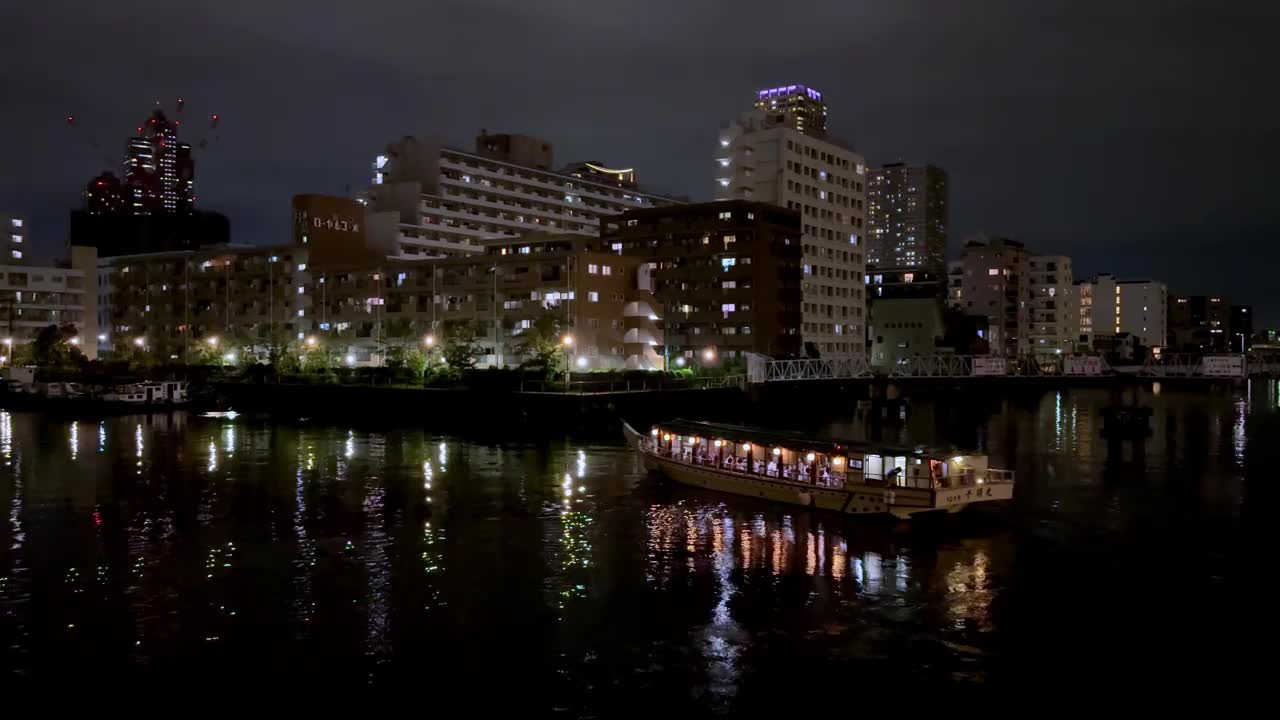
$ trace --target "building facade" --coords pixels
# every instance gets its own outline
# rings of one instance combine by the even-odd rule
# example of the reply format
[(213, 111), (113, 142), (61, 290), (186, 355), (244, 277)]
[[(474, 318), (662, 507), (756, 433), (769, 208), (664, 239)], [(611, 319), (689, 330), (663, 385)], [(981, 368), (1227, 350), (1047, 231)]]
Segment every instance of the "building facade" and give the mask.
[(1029, 344), (1032, 355), (1050, 357), (1074, 352), (1079, 332), (1077, 327), (1079, 314), (1075, 301), (1075, 285), (1070, 257), (1057, 255), (1036, 255), (1029, 258), (1030, 290)]
[(50, 326), (74, 325), (78, 333), (72, 340), (90, 360), (97, 357), (94, 336), (97, 330), (97, 291), (94, 270), (96, 255), (91, 248), (73, 248), (71, 262), (67, 267), (21, 265), (0, 265), (0, 331), (3, 335), (4, 346), (0, 351), (8, 362), (15, 349), (32, 341), (40, 331)]
[(583, 247), (581, 238), (560, 237), (491, 248), (486, 254), (424, 263), (389, 259), (374, 252), (367, 258), (335, 257), (316, 263), (316, 247), (247, 248), (232, 247), (106, 258), (99, 262), (99, 280), (103, 289), (101, 349), (119, 354), (140, 348), (162, 362), (189, 360), (216, 344), (229, 350), (248, 348), (264, 360), (274, 348), (304, 349), (309, 342), (326, 347), (350, 365), (381, 365), (390, 346), (445, 340), (452, 332), (471, 332), (483, 353), (480, 366), (517, 366), (521, 361), (522, 336), (544, 313), (555, 316), (559, 330), (574, 337), (570, 351), (576, 369), (657, 369), (661, 337), (652, 320), (651, 299), (636, 261)]
[(744, 358), (747, 352), (782, 358), (801, 354), (802, 255), (800, 214), (768, 204), (742, 201), (726, 201), (629, 212), (609, 220), (600, 241), (603, 249), (638, 259), (651, 268), (656, 311), (665, 339), (663, 350), (668, 367), (688, 363), (709, 364)]
[(869, 269), (867, 277), (869, 316), (868, 331), (870, 347), (869, 359), (872, 365), (881, 368), (890, 368), (909, 356), (935, 354), (947, 331), (943, 312), (946, 277), (938, 273), (922, 269)]
[(557, 172), (548, 169), (552, 161), (550, 145), (524, 136), (480, 135), (475, 153), (458, 150), (431, 141), (408, 137), (392, 143), (375, 159), (373, 183), (364, 198), (371, 210), (397, 212), (397, 254), (404, 259), (420, 259), (481, 253), (486, 245), (531, 233), (564, 233), (597, 236), (601, 218), (636, 208), (656, 207), (679, 203), (676, 199), (642, 191), (615, 178), (597, 174)]
[(948, 178), (946, 172), (934, 165), (910, 165), (902, 163), (891, 163), (870, 172), (867, 179), (868, 268), (924, 269), (938, 274), (945, 270), (948, 214)]
[(167, 118), (163, 111), (156, 109), (140, 128), (138, 134), (127, 141), (123, 181), (125, 202), (129, 212), (137, 214), (189, 213), (194, 207), (194, 163), (190, 144), (178, 141), (178, 123)]
[(978, 236), (966, 242), (962, 259), (950, 268), (951, 283), (948, 297), (951, 306), (967, 314), (987, 317), (991, 354), (1015, 357), (1028, 354), (1031, 350), (1030, 333), (1030, 255), (1022, 243), (1009, 239)]
[[(1100, 342), (1111, 342), (1103, 339), (1128, 335), (1150, 351), (1167, 347), (1167, 292), (1165, 284), (1148, 280), (1122, 280), (1108, 274), (1101, 274), (1077, 287), (1081, 295), (1081, 312), (1088, 308), (1088, 336), (1096, 349)], [(1086, 305), (1083, 300), (1086, 295), (1090, 299)], [(1086, 334), (1082, 326), (1081, 335)], [(1082, 285), (1089, 285), (1086, 291)]]
[(29, 230), (27, 218), (21, 215), (11, 214), (0, 214), (0, 249), (0, 262), (8, 264), (21, 264), (25, 262), (29, 244)]
[(770, 115), (778, 122), (789, 126), (802, 133), (815, 137), (825, 137), (828, 109), (821, 92), (803, 85), (791, 85), (758, 90), (756, 96), (754, 108)]
[(91, 215), (113, 215), (126, 212), (127, 205), (125, 195), (125, 190), (120, 181), (114, 173), (104, 172), (91, 180), (86, 186), (84, 192), (84, 211)]
[(801, 85), (759, 91), (756, 108), (721, 128), (715, 155), (715, 191), (717, 200), (745, 200), (774, 204), (800, 213), (802, 234), (802, 310), (801, 337), (806, 353), (825, 356), (849, 356), (865, 352), (866, 303), (864, 281), (866, 262), (865, 164), (862, 156), (826, 135), (826, 107), (819, 93)]
[(1200, 353), (1213, 352), (1224, 352), (1239, 344), (1233, 339), (1234, 331), (1232, 324), (1232, 306), (1228, 298), (1218, 295), (1176, 295), (1170, 294), (1168, 298), (1167, 316), (1170, 348), (1178, 352)]

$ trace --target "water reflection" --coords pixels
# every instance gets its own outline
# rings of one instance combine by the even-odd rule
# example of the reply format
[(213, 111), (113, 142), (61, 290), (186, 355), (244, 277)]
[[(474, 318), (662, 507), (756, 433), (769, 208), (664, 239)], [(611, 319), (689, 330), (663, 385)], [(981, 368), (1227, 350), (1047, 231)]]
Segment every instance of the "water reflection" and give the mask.
[(1267, 434), (1280, 392), (1272, 382), (1241, 396), (1191, 397), (1172, 388), (1142, 398), (1158, 407), (1143, 465), (1116, 465), (1096, 439), (1107, 394), (1064, 391), (999, 403), (976, 420), (968, 407), (920, 405), (893, 434), (939, 443), (976, 438), (1020, 474), (1019, 496), (998, 524), (957, 525), (933, 534), (655, 484), (638, 471), (633, 455), (621, 447), (526, 443), (496, 445), (432, 436), (415, 429), (376, 432), (162, 416), (97, 419), (99, 453), (79, 451), (82, 420), (68, 421), (0, 411), (0, 503), (0, 644), (6, 667), (28, 673), (110, 667), (141, 673), (188, 664), (217, 675), (264, 674), (277, 667), (374, 683), (432, 668), (438, 677), (492, 673), (497, 651), (516, 653), (529, 677), (530, 707), (567, 707), (580, 714), (607, 714), (597, 702), (610, 695), (659, 698), (674, 710), (748, 711), (764, 692), (761, 677), (826, 685), (880, 671), (907, 678), (990, 679), (1011, 647), (1034, 654), (1019, 638), (1059, 634), (1056, 644), (1111, 642), (1077, 615), (1099, 605), (1098, 594), (1158, 598), (1171, 611), (1185, 601), (1149, 574), (1176, 547), (1178, 583), (1192, 582), (1218, 597), (1251, 458), (1280, 437)]

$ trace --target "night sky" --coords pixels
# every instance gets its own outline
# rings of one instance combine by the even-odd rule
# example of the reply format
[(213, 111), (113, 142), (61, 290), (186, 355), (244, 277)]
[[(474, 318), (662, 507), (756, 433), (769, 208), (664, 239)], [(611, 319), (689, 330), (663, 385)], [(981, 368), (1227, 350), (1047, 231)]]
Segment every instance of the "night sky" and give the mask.
[[(555, 143), (557, 165), (584, 158), (637, 167), (641, 183), (652, 189), (711, 199), (716, 128), (750, 104), (755, 88), (801, 82), (824, 91), (830, 103), (829, 127), (876, 163), (899, 159), (936, 162), (951, 173), (951, 255), (965, 236), (981, 230), (1022, 239), (1035, 251), (1073, 255), (1078, 278), (1100, 271), (1165, 280), (1173, 292), (1221, 294), (1256, 305), (1263, 321), (1280, 324), (1280, 294), (1273, 291), (1280, 242), (1280, 42), (1280, 3), (1238, 1), (892, 0), (765, 1), (377, 0), (224, 0), (195, 11), (182, 2), (11, 0), (0, 7), (0, 210), (28, 214), (36, 247), (51, 256), (66, 242), (67, 214), (88, 178), (120, 159), (125, 139), (157, 100), (187, 99), (183, 139), (195, 142), (214, 111), (223, 117), (217, 138), (196, 162), (198, 206), (228, 213), (236, 242), (288, 243), (291, 194), (359, 190), (369, 181), (371, 159), (389, 140), (405, 134), (434, 135), (468, 150), (477, 130), (537, 134)], [(66, 114), (78, 116), (79, 128), (66, 127)]]

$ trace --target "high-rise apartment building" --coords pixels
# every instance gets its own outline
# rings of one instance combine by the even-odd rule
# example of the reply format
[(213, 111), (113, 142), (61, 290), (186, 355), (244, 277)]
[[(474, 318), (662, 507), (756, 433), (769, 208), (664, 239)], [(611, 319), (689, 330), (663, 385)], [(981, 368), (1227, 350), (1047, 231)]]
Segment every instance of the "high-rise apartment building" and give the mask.
[(134, 214), (160, 214), (189, 213), (194, 207), (194, 165), (190, 144), (178, 141), (178, 123), (167, 118), (163, 111), (156, 109), (140, 129), (139, 134), (128, 140), (124, 168), (124, 193), (128, 211)]
[(1023, 243), (1009, 239), (978, 236), (966, 242), (962, 259), (951, 270), (952, 281), (948, 298), (951, 305), (969, 315), (986, 316), (988, 323), (988, 343), (992, 354), (1016, 357), (1030, 352), (1030, 256)]
[(1030, 296), (1029, 339), (1031, 352), (1038, 356), (1052, 356), (1072, 353), (1076, 344), (1078, 312), (1074, 298), (1075, 290), (1071, 259), (1067, 256), (1037, 255), (1029, 259), (1030, 283)]
[(618, 176), (629, 174), (633, 179), (633, 170), (596, 173), (585, 173), (580, 165), (571, 167), (571, 172), (551, 172), (551, 145), (528, 136), (480, 135), (475, 152), (466, 152), (409, 136), (392, 143), (375, 159), (373, 182), (364, 199), (372, 210), (399, 212), (397, 231), (398, 255), (406, 260), (482, 253), (486, 245), (531, 233), (565, 233), (596, 236), (601, 218), (636, 208), (657, 207), (679, 203), (677, 199), (638, 190)]
[(801, 334), (804, 351), (827, 357), (859, 354), (865, 351), (866, 302), (864, 281), (866, 216), (865, 199), (865, 164), (861, 155), (826, 135), (826, 107), (819, 92), (800, 85), (759, 91), (755, 108), (720, 129), (715, 158), (716, 200), (748, 200), (781, 206), (800, 213), (802, 236), (802, 311)]
[[(1128, 334), (1148, 349), (1167, 347), (1167, 292), (1165, 284), (1148, 280), (1121, 280), (1109, 274), (1101, 274), (1076, 286), (1080, 297), (1080, 309), (1082, 313), (1088, 308), (1090, 336), (1096, 347), (1099, 336), (1117, 336)], [(1085, 334), (1085, 321), (1081, 319), (1081, 335)]]
[(801, 352), (802, 252), (799, 214), (769, 204), (740, 201), (726, 201), (628, 212), (609, 220), (600, 241), (603, 247), (627, 257), (637, 258), (651, 267), (654, 297), (665, 341), (664, 356), (670, 368), (683, 363), (711, 364), (744, 357), (749, 351), (775, 357), (796, 357)]
[(803, 85), (791, 85), (759, 90), (756, 97), (755, 108), (764, 111), (780, 122), (791, 126), (798, 131), (816, 137), (822, 137), (826, 132), (827, 106), (823, 99), (821, 92)]
[(934, 165), (910, 165), (902, 163), (891, 163), (870, 172), (867, 179), (868, 267), (883, 269), (924, 269), (940, 274), (945, 270), (948, 212), (948, 180), (946, 172)]
[(0, 253), (0, 262), (8, 264), (21, 264), (26, 257), (29, 244), (29, 238), (27, 220), (24, 216), (13, 214), (0, 214), (0, 245), (3, 249)]

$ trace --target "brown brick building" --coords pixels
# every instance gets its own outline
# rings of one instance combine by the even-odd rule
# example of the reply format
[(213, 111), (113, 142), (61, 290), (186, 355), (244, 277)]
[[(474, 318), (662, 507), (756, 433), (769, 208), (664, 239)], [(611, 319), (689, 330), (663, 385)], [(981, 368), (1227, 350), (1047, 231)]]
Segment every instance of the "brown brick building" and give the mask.
[(720, 202), (630, 211), (609, 219), (600, 241), (601, 248), (642, 260), (652, 268), (653, 291), (670, 362), (682, 357), (702, 363), (739, 358), (749, 351), (780, 358), (801, 355), (802, 267), (801, 222), (799, 213), (769, 204), (740, 201)]
[(556, 331), (574, 337), (570, 352), (576, 370), (661, 368), (660, 337), (648, 281), (649, 268), (638, 259), (592, 249), (581, 236), (532, 236), (488, 248), (485, 255), (427, 261), (408, 261), (355, 251), (333, 254), (314, 236), (306, 245), (275, 248), (224, 247), (195, 251), (106, 258), (98, 264), (103, 296), (101, 350), (121, 352), (137, 345), (161, 360), (181, 360), (216, 336), (223, 344), (253, 345), (264, 358), (270, 346), (287, 346), (314, 337), (356, 364), (379, 364), (390, 344), (419, 343), (429, 335), (441, 340), (466, 323), (477, 331), (477, 342), (485, 351), (480, 365), (518, 366), (523, 335), (545, 314), (555, 318)]

